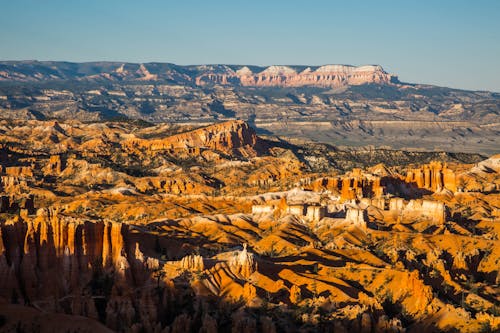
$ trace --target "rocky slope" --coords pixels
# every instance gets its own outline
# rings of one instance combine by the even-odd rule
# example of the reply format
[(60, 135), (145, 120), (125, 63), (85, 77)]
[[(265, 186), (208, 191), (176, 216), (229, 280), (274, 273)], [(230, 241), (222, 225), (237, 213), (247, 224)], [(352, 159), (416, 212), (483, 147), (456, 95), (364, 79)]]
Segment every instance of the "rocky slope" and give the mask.
[(173, 151), (184, 150), (192, 150), (191, 154), (195, 155), (200, 154), (202, 149), (210, 149), (226, 153), (230, 155), (235, 153), (248, 156), (257, 154), (257, 151), (261, 151), (265, 150), (262, 140), (259, 141), (254, 129), (249, 126), (245, 121), (230, 121), (179, 134), (173, 135), (163, 139), (152, 140), (144, 139), (131, 139), (124, 143), (125, 146), (137, 148), (145, 148), (152, 151), (162, 151), (169, 150)]

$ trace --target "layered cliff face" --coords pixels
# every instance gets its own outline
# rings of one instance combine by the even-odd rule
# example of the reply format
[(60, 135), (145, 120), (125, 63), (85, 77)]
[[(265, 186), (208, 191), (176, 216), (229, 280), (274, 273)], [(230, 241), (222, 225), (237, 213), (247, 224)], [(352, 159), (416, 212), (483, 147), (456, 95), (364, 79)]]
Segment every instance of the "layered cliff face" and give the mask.
[(308, 67), (300, 71), (288, 66), (272, 66), (268, 67), (262, 71), (254, 73), (247, 67), (243, 67), (235, 71), (229, 69), (224, 73), (205, 73), (196, 77), (196, 83), (199, 85), (210, 83), (223, 84), (239, 84), (243, 86), (268, 87), (299, 87), (306, 86), (329, 87), (339, 87), (351, 85), (358, 85), (370, 83), (387, 84), (398, 81), (396, 77), (389, 74), (384, 71), (381, 66), (361, 66), (357, 67), (344, 65), (325, 65), (314, 69)]
[(167, 150), (192, 150), (192, 154), (199, 155), (203, 149), (211, 149), (224, 152), (228, 154), (255, 155), (265, 149), (261, 146), (258, 146), (258, 138), (254, 130), (246, 122), (237, 120), (238, 121), (230, 121), (209, 126), (199, 129), (176, 135), (170, 136), (164, 139), (152, 140), (131, 139), (124, 143), (125, 146), (146, 148), (152, 151)]
[(340, 177), (322, 177), (309, 182), (305, 185), (315, 191), (327, 190), (340, 195), (340, 199), (344, 201), (366, 198), (379, 198), (386, 194), (387, 194), (387, 177), (383, 177), (369, 172), (364, 172), (360, 169), (356, 168), (349, 173)]
[(424, 165), (417, 169), (409, 170), (406, 177), (406, 182), (416, 184), (419, 188), (423, 188), (431, 190), (434, 192), (446, 189), (453, 192), (457, 191), (457, 178), (455, 172), (447, 167), (447, 165), (439, 162), (434, 162), (427, 165)]

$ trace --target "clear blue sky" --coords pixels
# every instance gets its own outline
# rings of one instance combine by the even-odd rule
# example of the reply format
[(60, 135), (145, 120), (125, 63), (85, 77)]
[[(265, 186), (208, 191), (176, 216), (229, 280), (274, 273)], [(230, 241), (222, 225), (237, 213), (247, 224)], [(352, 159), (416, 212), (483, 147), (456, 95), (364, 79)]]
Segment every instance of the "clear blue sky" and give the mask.
[(328, 0), (287, 1), (273, 0), (201, 0), (163, 1), (145, 0), (0, 0), (0, 60), (27, 59), (81, 61), (112, 60), (136, 62), (160, 61), (181, 64), (198, 64), (213, 63), (265, 65), (276, 64), (304, 64), (308, 65), (331, 64), (380, 64), (390, 72), (398, 74), (402, 81), (433, 84), (461, 88), (500, 91), (500, 0), (391, 0), (342, 1)]

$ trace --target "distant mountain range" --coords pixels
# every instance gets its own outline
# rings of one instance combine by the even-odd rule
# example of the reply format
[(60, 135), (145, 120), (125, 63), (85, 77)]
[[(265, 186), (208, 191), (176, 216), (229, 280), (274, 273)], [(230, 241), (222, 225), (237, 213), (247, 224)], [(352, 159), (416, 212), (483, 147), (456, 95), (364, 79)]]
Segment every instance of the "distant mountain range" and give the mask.
[(79, 63), (46, 61), (2, 61), (0, 65), (0, 117), (12, 119), (47, 118), (78, 119), (84, 121), (93, 121), (115, 119), (141, 119), (151, 122), (175, 122), (208, 123), (231, 119), (242, 119), (250, 122), (261, 134), (282, 135), (340, 145), (367, 145), (426, 150), (439, 150), (492, 153), (500, 153), (500, 93), (469, 91), (426, 85), (403, 83), (377, 65), (355, 67), (346, 65), (304, 66), (198, 65), (183, 66), (167, 63), (151, 63), (141, 64), (114, 62), (99, 62)]
[(180, 66), (168, 63), (150, 63), (146, 64), (103, 62), (75, 63), (64, 62), (12, 61), (0, 62), (0, 81), (40, 82), (50, 80), (94, 80), (166, 82), (182, 84), (208, 85), (213, 84), (248, 86), (265, 86), (296, 87), (310, 86), (333, 87), (371, 83), (381, 83), (385, 84), (398, 81), (396, 77), (385, 72), (381, 66), (371, 65), (357, 67), (346, 65), (305, 66), (271, 66), (267, 67), (228, 65), (204, 65)]

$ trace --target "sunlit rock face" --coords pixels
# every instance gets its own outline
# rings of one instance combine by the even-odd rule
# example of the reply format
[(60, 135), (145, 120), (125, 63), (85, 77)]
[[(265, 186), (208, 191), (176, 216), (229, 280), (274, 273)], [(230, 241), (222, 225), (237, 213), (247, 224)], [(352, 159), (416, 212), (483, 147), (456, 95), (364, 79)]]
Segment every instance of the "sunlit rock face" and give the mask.
[(173, 150), (171, 151), (182, 150), (187, 150), (196, 155), (200, 154), (203, 149), (211, 149), (220, 151), (231, 154), (236, 153), (246, 155), (254, 155), (263, 148), (259, 144), (257, 136), (254, 129), (249, 126), (245, 121), (229, 121), (222, 123), (213, 125), (205, 128), (171, 136), (164, 139), (152, 140), (131, 139), (126, 141), (124, 144), (131, 149), (138, 148), (146, 148), (152, 151)]
[[(18, 289), (19, 297), (23, 297), (25, 302), (39, 297), (70, 292), (81, 288), (83, 281), (91, 281), (93, 270), (102, 269), (116, 272), (115, 278), (122, 279), (125, 283), (133, 283), (134, 279), (138, 281), (144, 280), (139, 266), (143, 265), (145, 260), (136, 245), (127, 241), (128, 225), (113, 222), (93, 221), (58, 214), (58, 210), (48, 209), (40, 209), (33, 218), (15, 220), (1, 227), (2, 232), (1, 247), (4, 261), (17, 277)], [(5, 271), (10, 271), (6, 266)]]
[(423, 188), (438, 192), (444, 189), (449, 190), (453, 192), (457, 191), (457, 178), (455, 172), (447, 167), (447, 165), (439, 162), (435, 162), (423, 166), (419, 168), (408, 171), (406, 178), (406, 182), (412, 183), (416, 184), (419, 188)]
[(330, 87), (338, 87), (350, 85), (357, 85), (369, 83), (380, 83), (387, 84), (397, 80), (397, 78), (385, 72), (381, 66), (370, 65), (357, 67), (344, 65), (326, 65), (313, 69), (309, 67), (302, 70), (297, 70), (288, 66), (270, 66), (259, 72), (252, 72), (247, 66), (235, 71), (228, 69), (222, 73), (215, 72), (202, 74), (196, 78), (196, 84), (201, 85), (208, 83), (227, 84), (233, 84), (238, 83), (243, 86), (270, 87), (300, 87), (307, 86)]
[(238, 252), (234, 254), (234, 256), (230, 259), (229, 264), (230, 269), (237, 275), (240, 275), (244, 277), (248, 277), (257, 270), (257, 263), (255, 258), (253, 254), (247, 251), (247, 244), (244, 244), (243, 250)]

